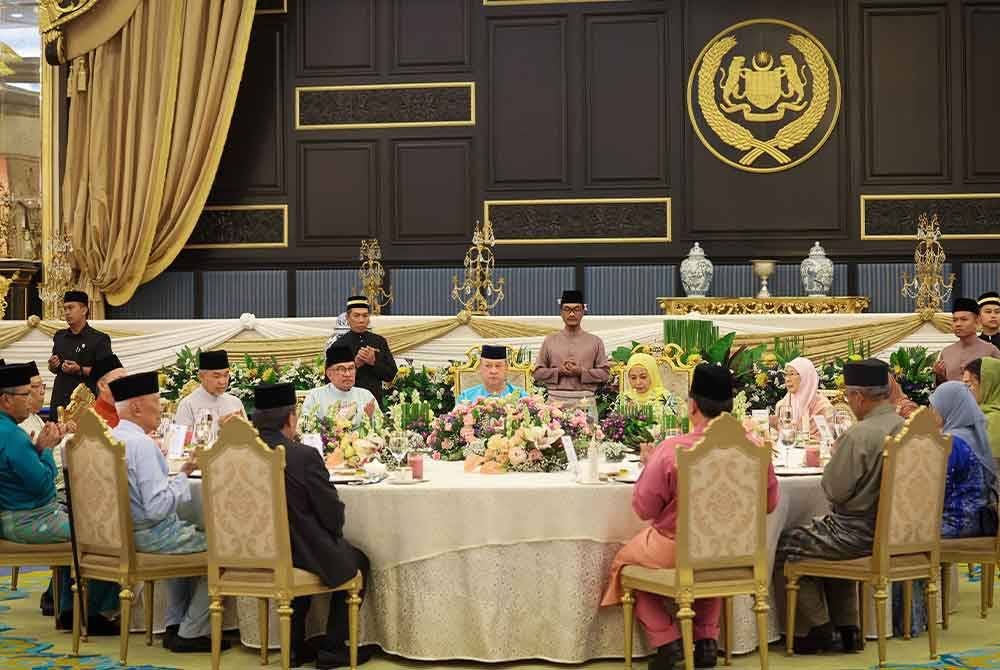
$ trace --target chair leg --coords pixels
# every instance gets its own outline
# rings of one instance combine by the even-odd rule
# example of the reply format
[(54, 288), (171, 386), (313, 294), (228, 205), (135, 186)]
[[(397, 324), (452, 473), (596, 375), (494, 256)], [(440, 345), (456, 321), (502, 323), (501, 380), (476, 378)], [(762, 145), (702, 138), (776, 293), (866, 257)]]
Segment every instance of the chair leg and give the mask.
[(281, 649), (280, 648), (282, 670), (288, 670), (290, 665), (291, 627), (291, 619), (293, 611), (290, 605), (290, 599), (282, 598), (279, 602), (277, 610), (279, 618)]
[(356, 670), (357, 666), (358, 634), (359, 614), (359, 609), (362, 601), (359, 595), (360, 591), (357, 587), (350, 590), (347, 600), (348, 608), (349, 634), (349, 657), (351, 670)]
[(677, 616), (680, 623), (682, 635), (682, 644), (684, 655), (684, 666), (685, 670), (694, 670), (694, 645), (693, 620), (695, 613), (692, 607), (693, 603), (693, 598), (689, 595), (685, 595), (677, 598), (678, 609)]
[[(948, 605), (950, 585), (948, 578), (943, 578), (941, 584), (942, 606), (942, 630), (948, 630), (950, 622), (950, 614)], [(941, 563), (941, 572), (943, 576), (948, 574), (951, 564), (945, 563)], [(981, 599), (983, 594), (982, 583), (981, 581)]]
[(129, 585), (123, 585), (119, 593), (120, 609), (120, 663), (127, 666), (127, 660), (129, 636), (129, 630), (131, 615), (131, 608), (135, 595)]
[(146, 640), (147, 646), (152, 646), (153, 642), (153, 623), (154, 601), (154, 581), (150, 580), (144, 583), (144, 616)]
[(15, 592), (18, 588), (19, 574), (19, 567), (15, 566), (11, 568), (11, 590)]
[(878, 634), (878, 647), (879, 667), (883, 666), (886, 661), (886, 602), (888, 598), (888, 582), (885, 578), (881, 578), (878, 583), (875, 590), (874, 595), (876, 614), (876, 623)]
[(867, 607), (869, 600), (868, 595), (867, 582), (858, 582), (859, 618), (860, 639), (862, 650), (864, 649), (866, 643), (867, 633)]
[(209, 606), (211, 625), (211, 666), (212, 670), (219, 670), (221, 659), (221, 651), (223, 608), (220, 595), (213, 595)]
[[(786, 654), (790, 656), (794, 655), (794, 638), (797, 598), (799, 588), (797, 575), (787, 576), (786, 591)], [(764, 642), (761, 642), (760, 646), (764, 647)]]
[[(768, 613), (769, 609), (767, 587), (758, 590), (753, 608), (756, 615), (759, 643), (759, 652), (761, 670), (768, 670), (769, 665), (768, 656)], [(727, 646), (727, 657), (731, 651)]]
[(911, 640), (912, 616), (913, 588), (913, 582), (908, 580), (903, 582), (903, 640)]
[(624, 618), (624, 650), (625, 670), (632, 670), (633, 641), (633, 622), (634, 596), (632, 590), (625, 588), (621, 600)]
[[(982, 565), (982, 580), (987, 586), (987, 607), (991, 609), (994, 605), (994, 587), (996, 575), (996, 564)], [(988, 571), (988, 578), (987, 575), (987, 569)]]
[(724, 664), (727, 666), (731, 665), (732, 655), (732, 651), (734, 644), (734, 628), (733, 597), (724, 598), (724, 614), (725, 636), (725, 649)]
[[(51, 566), (51, 587), (53, 595), (53, 608), (55, 619), (55, 628), (59, 629), (59, 621), (61, 613), (61, 581), (58, 566)], [(12, 574), (12, 582), (14, 581)]]
[[(925, 588), (925, 600), (927, 604), (928, 633), (929, 643), (929, 655), (932, 660), (938, 658), (937, 647), (937, 608), (938, 586), (938, 579), (947, 579), (945, 575), (937, 576), (939, 573), (937, 566), (934, 566)], [(948, 609), (947, 603), (942, 603), (943, 611)]]
[(81, 628), (81, 638), (84, 643), (88, 643), (88, 629), (87, 625), (89, 582), (87, 579), (79, 579), (78, 577), (77, 582), (80, 588), (80, 606)]
[(258, 598), (258, 613), (260, 637), (261, 644), (260, 651), (261, 665), (266, 666), (269, 661), (268, 657), (269, 647), (269, 598)]
[(73, 597), (72, 632), (72, 652), (74, 656), (79, 654), (81, 631), (81, 595), (79, 582), (74, 582), (71, 586)]

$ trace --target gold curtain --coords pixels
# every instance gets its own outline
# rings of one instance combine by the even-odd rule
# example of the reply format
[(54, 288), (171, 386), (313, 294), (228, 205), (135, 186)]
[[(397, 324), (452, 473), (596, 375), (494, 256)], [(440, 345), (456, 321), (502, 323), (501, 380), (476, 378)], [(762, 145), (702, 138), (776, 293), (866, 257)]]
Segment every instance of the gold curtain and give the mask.
[(131, 18), (115, 37), (74, 63), (63, 197), (64, 228), (72, 235), (76, 260), (82, 272), (113, 306), (126, 303), (141, 283), (150, 280), (172, 262), (188, 238), (203, 207), (220, 160), (242, 74), (256, 0), (141, 0)]
[(134, 12), (140, 0), (40, 0), (38, 10), (39, 27), (47, 43), (56, 47), (45, 55), (51, 65), (67, 62), (97, 48), (112, 39), (122, 28)]

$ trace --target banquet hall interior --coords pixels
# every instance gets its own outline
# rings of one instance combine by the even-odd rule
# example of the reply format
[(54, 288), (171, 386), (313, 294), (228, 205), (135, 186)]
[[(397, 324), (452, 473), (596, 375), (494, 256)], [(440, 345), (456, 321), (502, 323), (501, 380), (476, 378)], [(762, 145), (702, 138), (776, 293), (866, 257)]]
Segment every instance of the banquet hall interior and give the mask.
[(0, 668), (515, 668), (933, 668), (1000, 668), (1000, 615), (993, 603), (1000, 557), (1000, 115), (1000, 0), (0, 0)]

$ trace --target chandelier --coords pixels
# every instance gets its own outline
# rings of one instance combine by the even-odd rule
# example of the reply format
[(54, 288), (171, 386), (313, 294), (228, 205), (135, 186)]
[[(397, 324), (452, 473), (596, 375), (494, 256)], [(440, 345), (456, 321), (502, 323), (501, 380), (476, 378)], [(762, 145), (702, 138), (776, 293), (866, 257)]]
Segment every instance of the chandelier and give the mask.
[(941, 235), (937, 213), (930, 218), (924, 213), (919, 216), (917, 232), (918, 242), (914, 253), (915, 275), (911, 280), (907, 271), (903, 275), (902, 295), (916, 300), (916, 310), (926, 322), (931, 320), (937, 312), (941, 311), (942, 305), (950, 300), (955, 279), (954, 273), (950, 274), (948, 280), (944, 282), (943, 273), (946, 257), (942, 246), (939, 241)]
[(465, 254), (464, 263), (464, 281), (460, 285), (457, 275), (453, 276), (453, 288), (450, 296), (462, 307), (462, 311), (470, 315), (485, 316), (504, 299), (504, 280), (502, 276), (494, 285), (493, 274), (495, 267), (495, 256), (493, 250), (495, 239), (488, 219), (481, 227), (477, 220), (472, 241), (472, 245)]

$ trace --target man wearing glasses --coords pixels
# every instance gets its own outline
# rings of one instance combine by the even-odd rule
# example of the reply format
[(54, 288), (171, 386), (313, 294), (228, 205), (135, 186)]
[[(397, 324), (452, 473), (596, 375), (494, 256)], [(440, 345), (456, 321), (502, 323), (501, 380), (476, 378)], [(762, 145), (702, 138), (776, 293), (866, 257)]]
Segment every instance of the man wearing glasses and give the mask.
[[(354, 356), (350, 348), (334, 344), (326, 351), (326, 378), (330, 381), (327, 385), (310, 390), (303, 403), (303, 415), (324, 416), (334, 409), (344, 417), (351, 419), (355, 427), (359, 426), (365, 419), (382, 416), (376, 400), (370, 391), (355, 385), (357, 370)], [(353, 406), (354, 410), (350, 417), (342, 414)]]
[(599, 385), (607, 381), (609, 377), (609, 364), (601, 338), (584, 331), (580, 325), (586, 310), (582, 293), (575, 290), (563, 291), (560, 301), (560, 314), (565, 326), (563, 330), (545, 337), (533, 374), (535, 381), (547, 387), (550, 399), (565, 404), (585, 407), (596, 416), (596, 406), (594, 402), (594, 393)]

